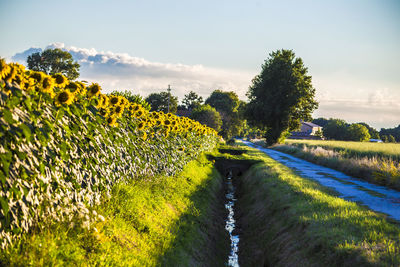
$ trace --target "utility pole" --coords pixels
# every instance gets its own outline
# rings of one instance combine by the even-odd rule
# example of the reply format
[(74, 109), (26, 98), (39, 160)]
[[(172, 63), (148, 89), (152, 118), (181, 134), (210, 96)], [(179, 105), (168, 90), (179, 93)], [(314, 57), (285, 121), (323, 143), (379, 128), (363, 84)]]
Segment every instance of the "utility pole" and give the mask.
[(170, 85), (168, 85), (168, 90), (167, 88), (168, 94), (168, 114), (170, 110), (170, 100), (171, 92), (170, 94), (171, 90)]

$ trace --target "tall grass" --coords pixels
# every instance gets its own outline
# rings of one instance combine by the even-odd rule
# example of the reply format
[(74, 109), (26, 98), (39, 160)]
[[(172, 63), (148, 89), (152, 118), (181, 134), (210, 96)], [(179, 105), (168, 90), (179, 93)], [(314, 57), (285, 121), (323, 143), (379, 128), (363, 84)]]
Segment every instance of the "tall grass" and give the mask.
[(300, 147), (305, 145), (309, 147), (320, 147), (338, 152), (347, 157), (363, 157), (383, 159), (387, 159), (396, 161), (400, 161), (400, 144), (390, 143), (378, 143), (364, 142), (342, 141), (308, 140), (286, 140), (285, 143), (291, 145)]
[(384, 215), (375, 213), (360, 205), (337, 197), (335, 193), (313, 181), (299, 176), (294, 171), (257, 150), (249, 148), (247, 153), (242, 155), (249, 160), (261, 160), (264, 162), (253, 165), (241, 178), (238, 200), (239, 208), (242, 215), (238, 220), (242, 227), (241, 244), (239, 257), (242, 265), (249, 266), (400, 266), (400, 230), (399, 225), (386, 219)]
[(374, 183), (386, 186), (400, 191), (400, 144), (388, 144), (355, 142), (333, 141), (297, 140), (287, 140), (286, 144), (273, 146), (273, 148), (282, 152), (292, 154), (297, 157), (305, 159), (312, 162), (342, 171), (348, 174), (368, 181)]
[(159, 176), (151, 181), (143, 179), (115, 185), (112, 190), (112, 196), (95, 208), (105, 216), (104, 221), (96, 223), (90, 230), (83, 228), (77, 223), (61, 223), (42, 229), (35, 229), (0, 253), (0, 266), (178, 266), (187, 266), (214, 265), (223, 266), (225, 261), (228, 256), (229, 244), (222, 218), (219, 213), (224, 211), (223, 202), (219, 203), (218, 198), (223, 188), (222, 178), (204, 154), (200, 158), (189, 163), (179, 175), (172, 177)]

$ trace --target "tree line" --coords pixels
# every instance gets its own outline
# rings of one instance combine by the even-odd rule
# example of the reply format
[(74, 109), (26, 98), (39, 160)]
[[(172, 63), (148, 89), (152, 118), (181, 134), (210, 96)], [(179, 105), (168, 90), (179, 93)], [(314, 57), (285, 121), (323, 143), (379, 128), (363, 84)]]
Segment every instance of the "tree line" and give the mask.
[[(128, 91), (122, 92), (115, 91), (111, 94), (122, 94), (131, 101), (141, 103), (147, 110), (177, 113), (189, 117), (217, 130), (221, 136), (227, 139), (239, 135), (243, 136), (249, 134), (264, 137), (269, 145), (281, 142), (290, 135), (290, 132), (298, 130), (302, 121), (312, 121), (311, 113), (318, 108), (318, 103), (315, 99), (315, 89), (312, 84), (312, 79), (301, 58), (297, 57), (292, 50), (281, 49), (271, 53), (261, 67), (261, 72), (254, 77), (247, 93), (248, 101), (239, 100), (238, 95), (232, 91), (215, 90), (205, 100), (195, 92), (191, 91), (186, 94), (179, 105), (177, 97), (166, 91), (151, 94), (144, 98)], [(312, 122), (324, 127), (323, 133), (326, 138), (340, 140), (351, 140), (364, 141), (373, 138), (377, 139), (381, 138), (385, 141), (400, 141), (400, 124), (397, 128), (389, 129), (383, 129), (379, 132), (365, 123), (349, 124), (343, 120), (318, 118)], [(73, 80), (79, 76), (79, 64), (73, 61), (71, 56), (68, 52), (57, 49), (49, 49), (39, 53), (35, 53), (28, 57), (27, 62), (30, 69), (43, 71), (50, 74), (57, 72), (62, 73)]]
[(379, 131), (364, 122), (355, 123), (351, 124), (341, 119), (336, 119), (316, 118), (312, 122), (323, 127), (323, 134), (326, 138), (335, 140), (358, 141), (368, 141), (371, 139), (380, 139), (384, 142), (400, 142), (400, 124), (398, 127), (385, 129), (384, 127)]

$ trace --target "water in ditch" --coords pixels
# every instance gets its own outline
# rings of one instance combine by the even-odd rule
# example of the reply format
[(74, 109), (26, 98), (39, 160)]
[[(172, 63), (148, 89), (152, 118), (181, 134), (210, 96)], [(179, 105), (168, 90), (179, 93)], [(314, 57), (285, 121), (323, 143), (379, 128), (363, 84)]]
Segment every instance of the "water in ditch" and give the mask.
[(232, 182), (232, 172), (230, 171), (227, 177), (227, 181), (226, 182), (227, 186), (227, 190), (226, 197), (227, 202), (224, 207), (228, 210), (228, 215), (226, 219), (226, 223), (225, 228), (228, 232), (230, 237), (230, 253), (228, 259), (228, 266), (237, 267), (239, 266), (238, 258), (239, 240), (239, 235), (234, 235), (233, 233), (236, 227), (236, 222), (234, 218), (234, 206), (237, 199), (235, 197), (235, 188)]

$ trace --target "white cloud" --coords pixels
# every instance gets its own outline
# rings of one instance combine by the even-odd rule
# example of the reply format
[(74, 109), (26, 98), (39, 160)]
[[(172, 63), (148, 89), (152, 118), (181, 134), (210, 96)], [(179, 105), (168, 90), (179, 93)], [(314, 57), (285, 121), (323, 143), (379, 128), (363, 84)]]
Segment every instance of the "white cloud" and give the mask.
[[(80, 70), (81, 74), (80, 79), (92, 82), (99, 82), (103, 87), (105, 92), (110, 92), (114, 90), (131, 90), (136, 93), (146, 96), (150, 93), (164, 91), (170, 83), (173, 90), (173, 94), (178, 96), (180, 99), (191, 90), (195, 91), (203, 97), (207, 97), (213, 90), (218, 89), (234, 91), (243, 99), (245, 99), (245, 94), (252, 79), (255, 74), (242, 71), (230, 71), (205, 67), (201, 65), (191, 65), (151, 62), (142, 58), (134, 57), (124, 53), (100, 52), (93, 48), (89, 49), (70, 46), (66, 46), (62, 43), (52, 43), (45, 48), (60, 48), (72, 54), (73, 58), (79, 62), (81, 66)], [(30, 53), (43, 51), (39, 48), (31, 48), (23, 52), (15, 55), (11, 60), (23, 62)]]

